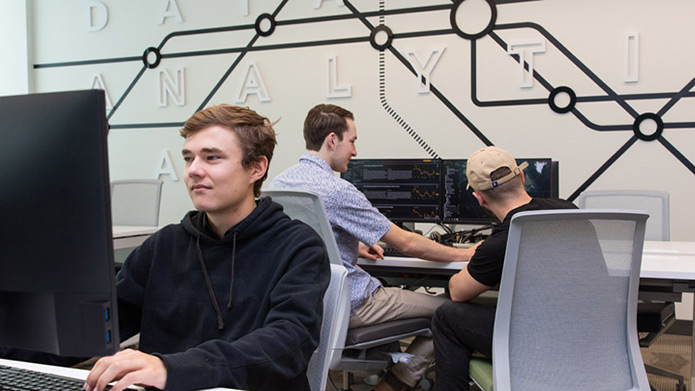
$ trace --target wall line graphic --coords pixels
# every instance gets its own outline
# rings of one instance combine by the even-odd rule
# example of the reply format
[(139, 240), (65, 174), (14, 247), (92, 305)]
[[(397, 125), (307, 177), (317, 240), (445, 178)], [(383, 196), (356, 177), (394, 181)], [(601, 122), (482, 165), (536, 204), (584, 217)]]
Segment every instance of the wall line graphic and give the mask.
[[(162, 61), (178, 58), (238, 54), (197, 107), (196, 111), (205, 107), (237, 68), (246, 55), (253, 52), (272, 51), (311, 47), (372, 44), (379, 52), (379, 100), (384, 109), (401, 128), (432, 158), (439, 158), (438, 154), (404, 118), (387, 98), (386, 69), (385, 57), (388, 52), (406, 69), (414, 75), (418, 74), (405, 56), (396, 47), (396, 42), (416, 38), (459, 35), (470, 47), (470, 77), (471, 101), (477, 107), (498, 107), (544, 105), (559, 113), (569, 113), (590, 130), (604, 132), (630, 131), (630, 138), (572, 193), (569, 199), (573, 200), (611, 167), (625, 152), (639, 141), (657, 141), (694, 175), (695, 165), (664, 137), (664, 129), (695, 129), (695, 121), (664, 122), (663, 117), (683, 99), (695, 97), (695, 78), (691, 79), (679, 91), (624, 94), (619, 94), (605, 82), (545, 28), (537, 23), (527, 22), (496, 24), (497, 7), (506, 4), (529, 2), (539, 0), (486, 0), (492, 11), (489, 29), (477, 34), (463, 33), (455, 23), (456, 13), (463, 0), (453, 0), (451, 4), (443, 4), (386, 10), (386, 1), (380, 0), (378, 10), (361, 12), (348, 0), (343, 0), (348, 13), (335, 15), (277, 20), (289, 0), (282, 0), (271, 14), (262, 14), (251, 24), (178, 31), (167, 34), (156, 47), (148, 47), (142, 55), (70, 61), (39, 63), (33, 65), (35, 70), (133, 62), (142, 62), (143, 66), (117, 100), (106, 119), (111, 119), (148, 70), (158, 67)], [(519, 29), (531, 29), (536, 31), (564, 56), (576, 68), (602, 91), (604, 95), (577, 96), (570, 85), (555, 86), (536, 68), (531, 76), (550, 93), (546, 98), (481, 100), (478, 96), (479, 85), (477, 76), (479, 63), (478, 41), (490, 37), (505, 53), (508, 45), (499, 34)], [(349, 37), (273, 44), (258, 44), (260, 39), (278, 32), (278, 27), (332, 22), (354, 20), (364, 25), (368, 34)], [(255, 32), (245, 46), (175, 52), (165, 52), (168, 43), (174, 38), (239, 31)], [(451, 27), (428, 30), (390, 33), (386, 44), (375, 43), (376, 32), (390, 31), (386, 22), (389, 16), (450, 12)], [(577, 105), (593, 102), (615, 103), (636, 121), (628, 124), (598, 124), (587, 117)], [(486, 146), (494, 144), (449, 98), (431, 82), (430, 91), (435, 98)], [(145, 129), (183, 126), (183, 121), (112, 124), (111, 129)], [(659, 100), (667, 99), (666, 103), (654, 113), (641, 113), (630, 105), (631, 101)], [(570, 106), (558, 108), (552, 98), (561, 92), (570, 94)], [(653, 134), (645, 134), (639, 125), (648, 120), (656, 121), (657, 131)], [(379, 25), (375, 26), (367, 19), (379, 17)], [(510, 58), (518, 63), (520, 59), (518, 55), (511, 55)], [(270, 24), (270, 29), (264, 29), (263, 24)], [(151, 62), (153, 54), (156, 61)]]

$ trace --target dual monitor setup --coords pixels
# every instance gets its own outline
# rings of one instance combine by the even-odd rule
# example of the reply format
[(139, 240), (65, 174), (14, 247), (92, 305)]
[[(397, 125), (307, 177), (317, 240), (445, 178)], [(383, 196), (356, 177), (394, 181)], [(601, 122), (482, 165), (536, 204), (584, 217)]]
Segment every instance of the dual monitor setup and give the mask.
[[(482, 209), (472, 194), (472, 189), (467, 189), (466, 159), (351, 159), (346, 172), (342, 173), (341, 177), (356, 186), (379, 211), (395, 223), (422, 222), (442, 224), (489, 224), (497, 220)], [(524, 170), (526, 190), (533, 198), (558, 197), (558, 162), (547, 158), (520, 159), (516, 162), (528, 161), (528, 167)]]

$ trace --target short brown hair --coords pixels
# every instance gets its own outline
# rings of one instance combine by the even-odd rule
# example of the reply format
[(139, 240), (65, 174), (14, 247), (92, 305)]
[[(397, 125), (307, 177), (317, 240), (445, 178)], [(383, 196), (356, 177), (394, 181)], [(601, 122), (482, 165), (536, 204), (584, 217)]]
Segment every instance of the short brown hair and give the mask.
[(343, 134), (348, 128), (346, 119), (350, 119), (354, 121), (354, 116), (350, 111), (338, 106), (330, 104), (319, 104), (309, 111), (305, 120), (303, 132), (306, 145), (306, 149), (316, 151), (320, 149), (326, 137), (331, 133), (335, 133), (340, 141), (343, 139)]
[[(235, 133), (239, 141), (239, 146), (242, 151), (242, 166), (247, 168), (253, 163), (259, 161), (261, 156), (265, 156), (270, 164), (276, 143), (276, 134), (269, 119), (260, 115), (249, 108), (224, 104), (212, 106), (195, 113), (191, 118), (187, 120), (180, 132), (182, 137), (187, 138), (199, 131), (214, 126), (221, 126), (227, 128)], [(264, 176), (254, 183), (254, 195), (259, 197), (261, 187), (268, 174), (266, 169)]]

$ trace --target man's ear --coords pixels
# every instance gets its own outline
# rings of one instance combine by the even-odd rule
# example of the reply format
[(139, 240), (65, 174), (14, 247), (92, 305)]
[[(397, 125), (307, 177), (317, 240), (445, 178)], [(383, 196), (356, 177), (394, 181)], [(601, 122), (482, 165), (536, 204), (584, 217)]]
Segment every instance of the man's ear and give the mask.
[(486, 202), (484, 198), (478, 193), (474, 191), (475, 192), (472, 192), (473, 195), (476, 199), (481, 207), (485, 206), (486, 204)]
[(258, 180), (264, 177), (268, 169), (269, 164), (268, 160), (266, 156), (260, 156), (257, 161), (253, 162), (251, 165), (252, 172), (251, 174), (250, 183), (254, 183)]
[(335, 132), (331, 132), (331, 133), (327, 135), (325, 139), (325, 143), (329, 150), (331, 151), (335, 149), (338, 139), (337, 141), (337, 136)]

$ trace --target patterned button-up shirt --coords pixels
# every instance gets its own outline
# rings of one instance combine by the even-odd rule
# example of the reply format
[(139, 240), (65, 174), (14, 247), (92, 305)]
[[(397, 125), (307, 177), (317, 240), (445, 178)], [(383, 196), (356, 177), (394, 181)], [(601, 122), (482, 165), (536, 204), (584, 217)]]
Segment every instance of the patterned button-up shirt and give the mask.
[(392, 223), (367, 200), (363, 193), (358, 190), (350, 183), (336, 176), (327, 162), (314, 153), (305, 153), (296, 165), (289, 168), (275, 178), (270, 184), (270, 189), (303, 189), (311, 191), (319, 195), (326, 209), (343, 263), (347, 269), (351, 296), (351, 315), (353, 315), (359, 306), (381, 285), (379, 281), (357, 266), (359, 241), (369, 246), (375, 244), (390, 228)]

